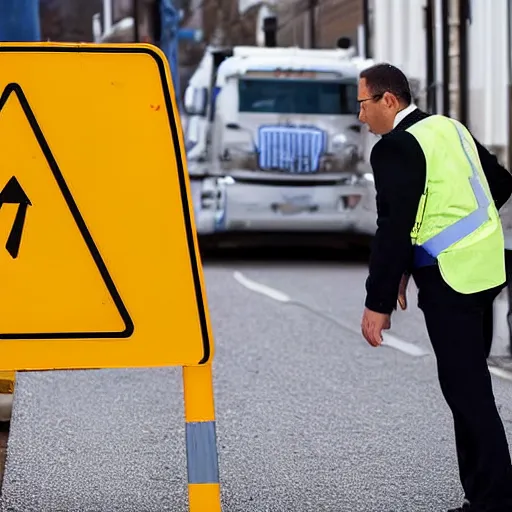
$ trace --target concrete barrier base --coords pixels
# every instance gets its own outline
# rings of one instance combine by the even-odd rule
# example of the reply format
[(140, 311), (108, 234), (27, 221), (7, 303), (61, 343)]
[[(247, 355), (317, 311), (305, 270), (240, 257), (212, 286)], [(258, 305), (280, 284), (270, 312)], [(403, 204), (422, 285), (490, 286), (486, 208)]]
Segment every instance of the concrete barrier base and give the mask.
[(9, 422), (11, 418), (13, 401), (13, 394), (0, 394), (0, 422)]

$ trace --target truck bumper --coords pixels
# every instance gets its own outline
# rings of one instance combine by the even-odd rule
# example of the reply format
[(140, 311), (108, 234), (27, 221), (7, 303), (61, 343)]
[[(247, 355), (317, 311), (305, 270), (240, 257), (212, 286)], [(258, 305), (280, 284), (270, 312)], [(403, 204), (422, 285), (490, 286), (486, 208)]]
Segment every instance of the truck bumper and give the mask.
[(281, 233), (285, 232), (310, 234), (315, 233), (356, 233), (373, 237), (376, 229), (375, 195), (373, 183), (369, 181), (355, 184), (292, 183), (288, 184), (280, 184), (239, 181), (229, 177), (223, 178), (207, 178), (195, 184), (194, 200), (196, 227), (199, 236), (226, 233)]

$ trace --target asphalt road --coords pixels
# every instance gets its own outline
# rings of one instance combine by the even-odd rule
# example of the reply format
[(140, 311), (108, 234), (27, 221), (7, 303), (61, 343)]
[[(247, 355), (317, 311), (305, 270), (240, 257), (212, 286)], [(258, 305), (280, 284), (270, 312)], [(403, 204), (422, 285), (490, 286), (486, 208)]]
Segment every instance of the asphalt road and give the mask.
[[(208, 296), (216, 342), (215, 385), (223, 512), (441, 512), (459, 503), (462, 497), (457, 475), (451, 419), (438, 387), (435, 364), (421, 317), (413, 302), (408, 312), (397, 314), (385, 346), (376, 349), (367, 345), (358, 332), (364, 291), (365, 264), (361, 261), (293, 260), (288, 255), (279, 259), (249, 260), (236, 257), (205, 262)], [(18, 377), (5, 478), (0, 510), (7, 512), (187, 511), (186, 472), (181, 377), (179, 369), (35, 373)], [(495, 392), (512, 443), (512, 381), (494, 376)]]

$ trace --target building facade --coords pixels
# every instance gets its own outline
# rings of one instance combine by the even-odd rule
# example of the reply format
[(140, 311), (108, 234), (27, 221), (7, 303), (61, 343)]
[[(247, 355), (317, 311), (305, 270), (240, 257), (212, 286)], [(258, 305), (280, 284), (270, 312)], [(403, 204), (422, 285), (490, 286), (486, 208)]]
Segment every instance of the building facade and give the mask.
[(279, 2), (278, 19), (279, 26), (278, 39), (279, 45), (286, 46), (295, 45), (300, 47), (335, 48), (339, 37), (349, 37), (355, 46), (357, 45), (358, 35), (358, 27), (363, 24), (363, 0), (282, 0)]
[(102, 0), (40, 0), (41, 37), (43, 41), (70, 42), (93, 42), (92, 25), (92, 18), (95, 13), (101, 11), (102, 5)]
[[(372, 57), (378, 61), (387, 61), (401, 68), (409, 77), (420, 82), (421, 106), (433, 113), (448, 114), (467, 123), (473, 134), (505, 163), (512, 163), (511, 149), (509, 141), (512, 122), (508, 98), (511, 79), (510, 72), (510, 44), (511, 35), (509, 1), (502, 0), (370, 0), (372, 23), (370, 27), (372, 46)], [(425, 21), (430, 10), (430, 24)]]

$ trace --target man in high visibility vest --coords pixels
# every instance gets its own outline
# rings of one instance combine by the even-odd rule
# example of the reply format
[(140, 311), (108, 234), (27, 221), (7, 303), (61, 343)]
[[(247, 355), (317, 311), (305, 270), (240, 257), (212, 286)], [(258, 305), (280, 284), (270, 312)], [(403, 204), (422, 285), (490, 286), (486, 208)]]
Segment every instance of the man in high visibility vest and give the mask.
[(374, 133), (382, 136), (372, 149), (371, 160), (377, 194), (377, 226), (366, 285), (367, 294), (362, 322), (362, 334), (373, 347), (382, 343), (382, 330), (390, 328), (390, 317), (398, 302), (404, 308), (408, 276), (412, 275), (418, 289), (418, 305), (424, 315), (428, 332), (437, 360), (438, 376), (442, 392), (453, 414), (460, 477), (466, 499), (464, 505), (454, 511), (489, 512), (512, 512), (512, 464), (505, 431), (496, 406), (485, 353), (486, 341), (484, 318), (488, 317), (494, 299), (505, 285), (504, 239), (498, 211), (512, 193), (512, 177), (484, 147), (476, 141), (461, 123), (444, 116), (425, 114), (412, 103), (408, 81), (400, 70), (388, 64), (378, 64), (363, 71), (360, 76), (358, 95), (360, 119)]

